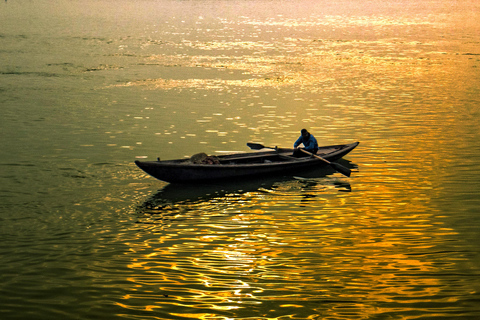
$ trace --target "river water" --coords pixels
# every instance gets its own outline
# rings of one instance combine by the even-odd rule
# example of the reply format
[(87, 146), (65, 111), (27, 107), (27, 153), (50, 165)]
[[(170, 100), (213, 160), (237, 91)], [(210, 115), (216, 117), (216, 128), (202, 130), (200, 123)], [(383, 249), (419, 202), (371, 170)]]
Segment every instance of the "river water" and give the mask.
[[(0, 3), (0, 106), (1, 110), (0, 195), (0, 319), (480, 319), (480, 136), (480, 7), (478, 1), (350, 0), (328, 1), (218, 0), (214, 1), (122, 0), (10, 0)], [(208, 185), (176, 186), (155, 180), (134, 167), (134, 159), (175, 159), (201, 152), (212, 154), (249, 151), (245, 142), (260, 142), (269, 146), (290, 147), (302, 128), (308, 128), (322, 145), (362, 142), (342, 163), (354, 170), (350, 179), (323, 167), (295, 178), (286, 176), (265, 180)]]

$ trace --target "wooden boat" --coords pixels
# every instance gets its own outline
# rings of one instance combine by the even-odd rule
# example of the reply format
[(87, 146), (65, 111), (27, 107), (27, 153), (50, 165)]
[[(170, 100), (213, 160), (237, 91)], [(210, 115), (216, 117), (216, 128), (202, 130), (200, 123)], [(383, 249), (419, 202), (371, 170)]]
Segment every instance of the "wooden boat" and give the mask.
[[(216, 157), (219, 163), (215, 164), (197, 164), (188, 159), (167, 160), (163, 161), (135, 161), (135, 164), (146, 173), (160, 180), (172, 183), (183, 183), (234, 179), (250, 177), (259, 178), (263, 176), (294, 173), (317, 166), (322, 166), (327, 165), (325, 161), (330, 162), (340, 159), (347, 154), (357, 146), (359, 142), (348, 144), (319, 147), (316, 158), (315, 156), (297, 157), (293, 157), (293, 149), (288, 149), (280, 148), (269, 151), (230, 154)], [(324, 159), (319, 159), (318, 156)]]

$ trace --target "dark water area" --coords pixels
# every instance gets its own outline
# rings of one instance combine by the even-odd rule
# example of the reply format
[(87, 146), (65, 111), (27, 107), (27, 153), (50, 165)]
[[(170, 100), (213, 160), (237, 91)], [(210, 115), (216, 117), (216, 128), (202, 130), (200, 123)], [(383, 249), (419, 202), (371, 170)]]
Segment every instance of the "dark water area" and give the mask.
[[(12, 0), (0, 3), (0, 262), (0, 319), (480, 319), (480, 143), (477, 135), (480, 116), (480, 8), (477, 2), (445, 1), (261, 1), (152, 1), (28, 1)], [(341, 163), (354, 171), (349, 179), (325, 166), (308, 172), (255, 180), (189, 185), (167, 184), (145, 175), (134, 164), (134, 160), (176, 159), (202, 152), (215, 155), (249, 151), (246, 142), (259, 142), (268, 146), (291, 147), (302, 128), (308, 128), (322, 145), (361, 142)]]

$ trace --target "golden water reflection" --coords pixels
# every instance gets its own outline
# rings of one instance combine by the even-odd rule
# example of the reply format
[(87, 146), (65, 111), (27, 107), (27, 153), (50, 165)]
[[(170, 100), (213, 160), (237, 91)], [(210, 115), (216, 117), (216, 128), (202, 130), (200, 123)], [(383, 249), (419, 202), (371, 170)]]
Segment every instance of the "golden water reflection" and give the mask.
[[(39, 319), (76, 318), (181, 319), (398, 319), (479, 317), (479, 149), (478, 129), (480, 97), (478, 1), (373, 1), (371, 6), (359, 6), (357, 1), (342, 1), (342, 7), (328, 1), (239, 1), (95, 1), (56, 1), (62, 10), (47, 3), (9, 1), (2, 6), (2, 24), (1, 99), (5, 132), (9, 132), (2, 158), (2, 276), (2, 312), (15, 319), (27, 314)], [(188, 194), (145, 176), (133, 165), (133, 159), (179, 158), (201, 152), (246, 151), (246, 141), (289, 147), (305, 126), (324, 144), (362, 142), (348, 157), (356, 166), (350, 179), (333, 172), (246, 188), (205, 190), (204, 194)]]
[[(353, 183), (354, 192), (341, 192), (345, 185), (337, 186), (342, 179), (334, 174), (328, 177), (285, 181), (251, 191), (230, 193), (180, 202), (171, 206), (159, 205), (140, 210), (140, 222), (145, 225), (144, 241), (128, 242), (132, 275), (128, 280), (132, 283), (130, 291), (121, 301), (122, 307), (154, 312), (166, 312), (173, 316), (191, 318), (222, 318), (258, 316), (258, 311), (263, 310), (265, 318), (275, 319), (285, 317), (297, 319), (314, 318), (328, 313), (332, 318), (344, 318), (347, 309), (350, 319), (360, 319), (380, 313), (388, 314), (402, 307), (402, 300), (421, 303), (447, 303), (451, 309), (456, 299), (448, 295), (448, 274), (455, 271), (455, 262), (446, 258), (445, 241), (457, 232), (446, 226), (438, 216), (440, 211), (431, 205), (429, 189), (420, 198), (415, 190), (400, 192), (394, 183), (380, 186), (377, 177), (360, 176), (361, 183)], [(150, 305), (135, 305), (138, 298), (151, 301)]]
[[(465, 105), (474, 105), (476, 100), (464, 93), (470, 88), (475, 93), (479, 87), (474, 82), (478, 60), (439, 37), (384, 36), (356, 37), (322, 37), (306, 29), (337, 23), (341, 29), (359, 25), (387, 33), (392, 26), (418, 27), (411, 32), (442, 26), (442, 20), (377, 17), (346, 19), (341, 17), (304, 20), (278, 17), (268, 20), (246, 19), (236, 23), (261, 27), (305, 28), (297, 36), (277, 35), (276, 39), (197, 38), (164, 44), (171, 49), (185, 50), (188, 54), (145, 54), (140, 65), (154, 68), (161, 74), (115, 84), (109, 88), (136, 88), (186, 97), (202, 94), (206, 97), (192, 111), (191, 119), (175, 110), (169, 115), (188, 128), (169, 127), (160, 136), (178, 133), (193, 147), (199, 138), (206, 145), (211, 141), (227, 143), (258, 137), (267, 144), (291, 140), (301, 126), (307, 126), (323, 140), (356, 139), (363, 143), (348, 157), (359, 167), (349, 180), (331, 172), (312, 179), (283, 181), (250, 189), (212, 190), (203, 195), (170, 200), (167, 187), (137, 212), (141, 239), (128, 242), (128, 267), (132, 272), (129, 292), (119, 303), (125, 308), (147, 311), (154, 318), (158, 312), (180, 318), (227, 319), (231, 318), (296, 319), (317, 319), (327, 316), (332, 319), (398, 318), (413, 319), (418, 315), (451, 316), (470, 303), (459, 297), (479, 291), (463, 274), (462, 264), (469, 260), (464, 240), (452, 224), (451, 212), (460, 209), (458, 203), (449, 211), (445, 209), (445, 181), (456, 175), (464, 177), (465, 173), (454, 165), (459, 158), (451, 149), (472, 146), (472, 139), (464, 142), (463, 137), (474, 137), (475, 113), (466, 112)], [(164, 113), (151, 110), (152, 118), (160, 118)], [(474, 159), (466, 157), (467, 164), (475, 169)], [(454, 186), (464, 190), (472, 186), (459, 183)], [(169, 188), (176, 196), (182, 192)]]
[[(437, 43), (429, 43), (407, 42), (394, 39), (364, 41), (352, 40), (308, 39), (295, 39), (291, 38), (274, 45), (256, 42), (219, 42), (215, 43), (189, 42), (182, 44), (202, 51), (219, 50), (235, 51), (239, 49), (246, 50), (254, 50), (256, 45), (268, 51), (238, 55), (211, 55), (199, 54), (194, 56), (172, 55), (152, 55), (144, 59), (147, 66), (159, 68), (160, 73), (170, 74), (168, 68), (175, 70), (183, 69), (181, 74), (177, 73), (173, 77), (146, 79), (113, 85), (110, 87), (122, 87), (139, 86), (151, 89), (197, 88), (206, 90), (217, 89), (230, 89), (237, 86), (244, 87), (268, 87), (281, 88), (287, 86), (301, 86), (315, 92), (319, 90), (316, 86), (326, 83), (330, 85), (345, 77), (349, 78), (354, 69), (361, 68), (363, 73), (369, 77), (363, 79), (359, 85), (374, 89), (381, 89), (388, 85), (370, 77), (381, 76), (385, 80), (398, 82), (398, 78), (389, 76), (394, 74), (405, 79), (412, 80), (445, 72), (445, 53), (436, 51)], [(292, 51), (285, 55), (285, 50)], [(177, 78), (186, 76), (186, 79)], [(271, 47), (271, 53), (267, 50)]]

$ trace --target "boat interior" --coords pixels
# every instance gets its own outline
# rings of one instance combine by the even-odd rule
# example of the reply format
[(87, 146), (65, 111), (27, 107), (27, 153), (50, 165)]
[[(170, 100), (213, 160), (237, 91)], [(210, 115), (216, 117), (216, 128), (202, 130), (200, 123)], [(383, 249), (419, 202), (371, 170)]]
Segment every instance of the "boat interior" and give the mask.
[[(232, 154), (222, 155), (214, 158), (218, 160), (217, 164), (224, 165), (253, 164), (285, 162), (300, 161), (304, 161), (309, 156), (298, 157), (293, 155), (293, 149), (281, 149), (274, 151), (258, 152), (239, 154)], [(323, 157), (326, 155), (339, 150), (341, 146), (334, 146), (327, 148), (320, 148), (316, 155)], [(179, 159), (175, 160), (160, 161), (163, 162), (178, 163), (185, 164), (192, 163), (191, 159)]]
[[(285, 162), (300, 161), (304, 160), (309, 157), (308, 155), (299, 157), (293, 155), (293, 149), (279, 149), (279, 151), (275, 151), (254, 153), (249, 153), (241, 155), (237, 154), (233, 155), (228, 155), (219, 157), (220, 164), (253, 164), (264, 163)], [(340, 145), (328, 148), (320, 148), (316, 155), (323, 157), (328, 154), (337, 151), (341, 149)]]
[(256, 155), (243, 156), (238, 156), (231, 158), (220, 158), (220, 164), (252, 164), (265, 163), (284, 162), (288, 162), (301, 160), (302, 159), (290, 155), (278, 154), (260, 154)]

